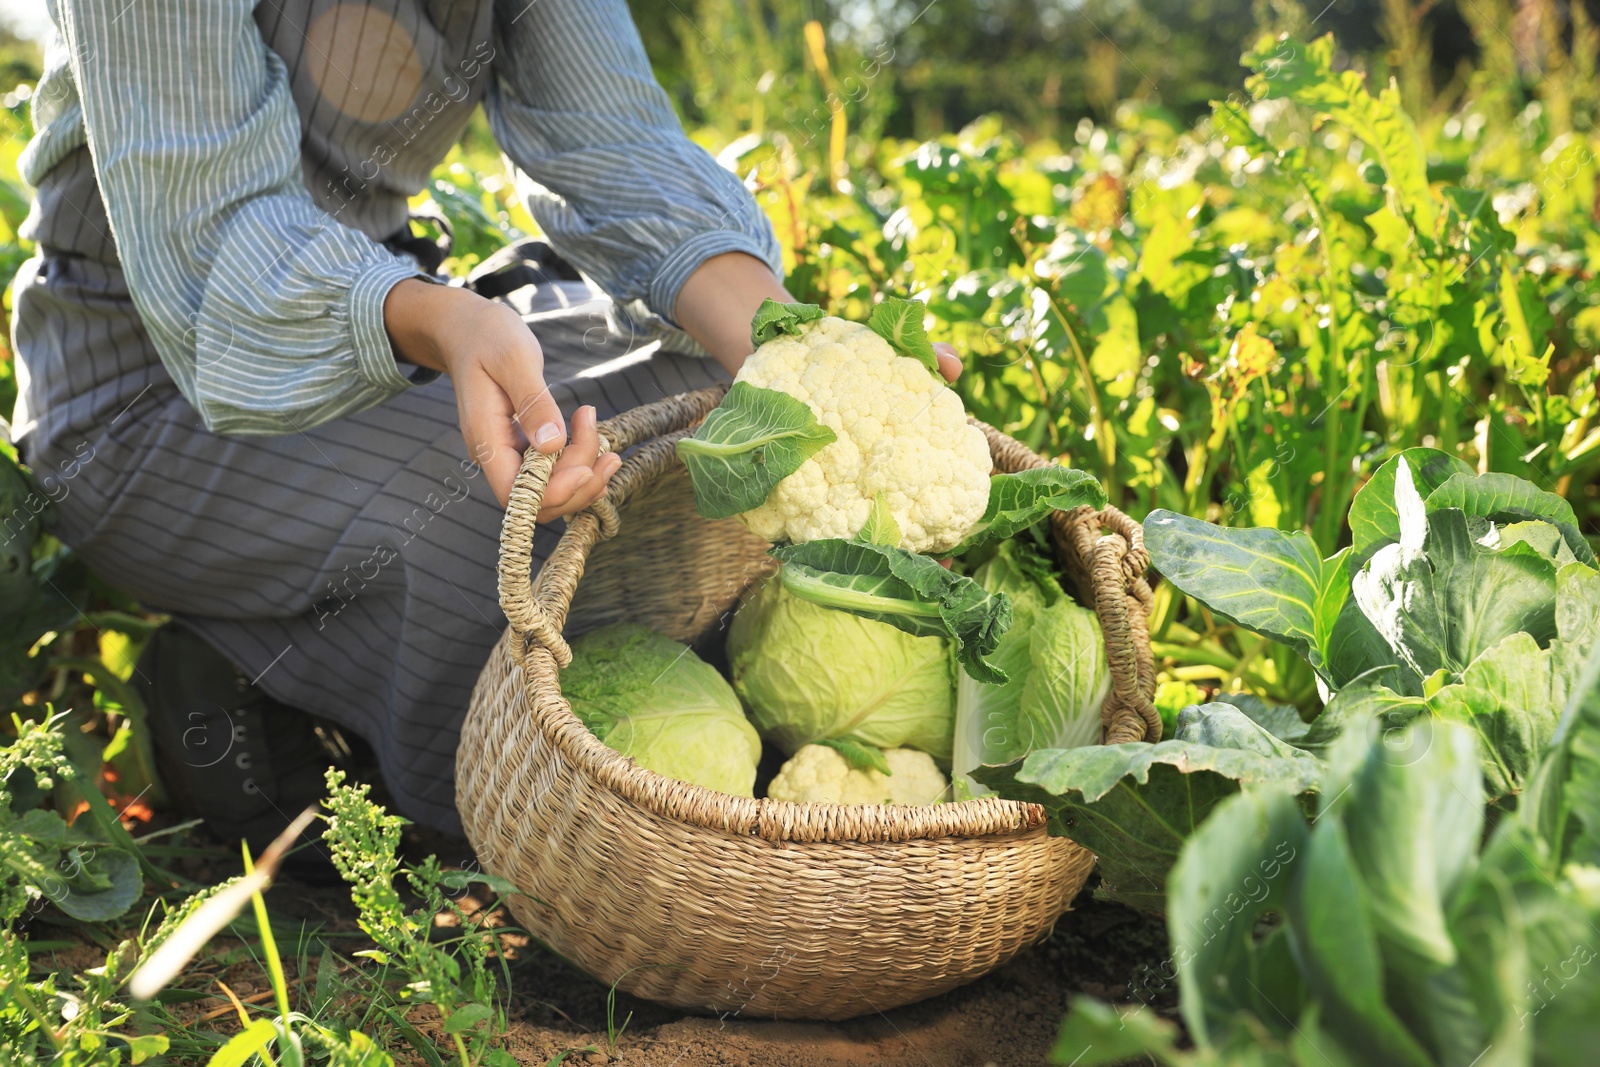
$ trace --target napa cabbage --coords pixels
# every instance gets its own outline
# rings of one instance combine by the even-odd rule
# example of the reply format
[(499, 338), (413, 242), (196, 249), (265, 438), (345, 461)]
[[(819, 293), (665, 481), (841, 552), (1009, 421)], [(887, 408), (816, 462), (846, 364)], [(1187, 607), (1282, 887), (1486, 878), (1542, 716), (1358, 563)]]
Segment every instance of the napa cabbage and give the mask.
[(1013, 621), (990, 658), (1007, 679), (1002, 685), (986, 684), (964, 673), (958, 679), (953, 750), (953, 779), (958, 797), (981, 796), (990, 791), (969, 776), (975, 766), (1013, 762), (1036, 750), (1072, 748), (1097, 743), (1101, 732), (1100, 708), (1109, 690), (1110, 680), (1102, 631), (1096, 615), (1066, 596), (1046, 560), (1021, 539), (1001, 543), (993, 557), (978, 567), (973, 576), (987, 592), (1004, 594), (1012, 603)]

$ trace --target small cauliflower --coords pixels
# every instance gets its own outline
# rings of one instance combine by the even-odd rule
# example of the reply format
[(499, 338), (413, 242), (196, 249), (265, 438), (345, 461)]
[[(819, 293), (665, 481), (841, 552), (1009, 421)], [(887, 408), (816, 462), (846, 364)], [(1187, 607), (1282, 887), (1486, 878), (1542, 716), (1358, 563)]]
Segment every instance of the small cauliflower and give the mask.
[(801, 748), (782, 767), (768, 787), (769, 799), (799, 802), (818, 802), (851, 805), (933, 805), (944, 799), (949, 783), (928, 754), (916, 750), (899, 748), (884, 750), (884, 756), (892, 774), (886, 775), (875, 769), (854, 769), (840, 751), (826, 745), (812, 744)]
[(798, 543), (825, 538), (853, 538), (863, 529), (878, 502), (899, 532), (898, 548), (934, 554), (954, 548), (983, 516), (989, 500), (991, 459), (984, 433), (969, 423), (959, 397), (916, 359), (901, 355), (870, 327), (835, 317), (825, 317), (762, 344), (741, 369), (735, 381), (784, 393), (805, 403), (819, 422), (836, 436), (774, 487), (764, 503), (740, 516), (753, 533), (768, 540)]

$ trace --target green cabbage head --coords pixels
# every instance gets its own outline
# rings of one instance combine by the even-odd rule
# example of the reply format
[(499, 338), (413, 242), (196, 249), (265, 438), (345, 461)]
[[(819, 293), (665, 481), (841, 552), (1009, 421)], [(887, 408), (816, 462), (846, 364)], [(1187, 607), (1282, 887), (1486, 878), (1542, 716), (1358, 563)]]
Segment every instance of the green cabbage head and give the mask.
[(602, 628), (573, 641), (573, 661), (560, 675), (561, 690), (577, 717), (601, 741), (647, 770), (732, 795), (752, 797), (761, 742), (730, 685), (719, 672), (684, 645), (636, 624), (621, 623)]
[(1046, 561), (1023, 541), (1003, 541), (994, 557), (979, 567), (973, 576), (988, 592), (1002, 592), (1012, 599), (1013, 623), (990, 658), (1010, 679), (1003, 685), (989, 685), (962, 674), (958, 682), (952, 778), (958, 799), (990, 793), (967, 773), (980, 764), (1007, 764), (1036, 750), (1078, 747), (1098, 742), (1101, 727), (1100, 708), (1110, 688), (1110, 679), (1103, 636), (1096, 613), (1078, 605), (1064, 593)]
[(773, 579), (761, 586), (743, 605), (732, 622), (727, 645), (734, 685), (761, 734), (789, 755), (818, 740), (850, 738), (882, 749), (911, 747), (947, 762), (951, 754), (955, 684), (948, 642), (939, 637), (910, 635), (890, 625), (810, 603), (784, 590), (781, 580)]

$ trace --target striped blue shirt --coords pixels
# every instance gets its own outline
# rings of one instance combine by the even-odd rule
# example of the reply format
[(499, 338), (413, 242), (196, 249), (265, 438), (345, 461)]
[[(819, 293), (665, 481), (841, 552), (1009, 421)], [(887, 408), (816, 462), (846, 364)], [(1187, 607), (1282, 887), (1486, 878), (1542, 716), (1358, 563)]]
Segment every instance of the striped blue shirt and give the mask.
[(56, 32), (34, 98), (35, 136), (20, 159), (21, 174), (41, 191), (25, 232), (47, 250), (119, 262), (138, 312), (167, 370), (212, 431), (233, 434), (284, 434), (377, 404), (411, 384), (396, 363), (383, 325), (382, 302), (395, 283), (418, 273), (416, 264), (379, 243), (405, 225), (407, 197), (419, 192), (480, 101), (540, 226), (552, 244), (626, 307), (669, 321), (680, 287), (705, 258), (728, 251), (748, 252), (781, 271), (780, 251), (770, 226), (737, 177), (688, 140), (653, 74), (623, 0), (259, 0), (49, 0)]

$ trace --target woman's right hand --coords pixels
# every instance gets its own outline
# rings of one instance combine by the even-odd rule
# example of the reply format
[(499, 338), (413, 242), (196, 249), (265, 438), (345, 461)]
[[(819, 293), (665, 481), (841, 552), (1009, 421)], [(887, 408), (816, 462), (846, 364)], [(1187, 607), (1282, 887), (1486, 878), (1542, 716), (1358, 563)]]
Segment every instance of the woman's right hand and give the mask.
[[(479, 464), (499, 502), (505, 504), (529, 443), (547, 454), (562, 449), (567, 442), (566, 421), (544, 382), (542, 350), (532, 332), (513, 309), (466, 290), (408, 278), (391, 288), (384, 305), (384, 320), (397, 358), (448, 374), (452, 379), (457, 397), (459, 425), (472, 459)], [(543, 522), (581, 511), (605, 493), (608, 481), (622, 463), (614, 453), (600, 457), (595, 408), (586, 406), (574, 413), (571, 442), (556, 463), (537, 520)]]

